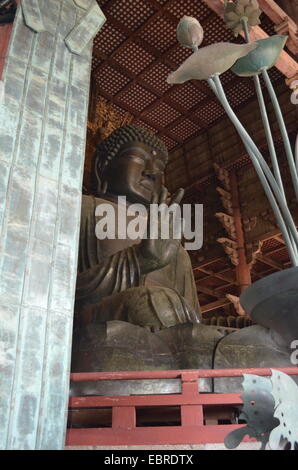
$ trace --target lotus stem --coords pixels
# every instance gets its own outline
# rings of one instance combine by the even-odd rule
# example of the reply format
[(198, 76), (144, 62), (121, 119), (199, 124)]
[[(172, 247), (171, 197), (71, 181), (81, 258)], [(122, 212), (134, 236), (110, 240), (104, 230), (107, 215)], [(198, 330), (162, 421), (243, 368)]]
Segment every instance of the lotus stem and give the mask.
[[(273, 168), (273, 172), (278, 185), (284, 198), (286, 204), (287, 204), (286, 197), (281, 176), (280, 170), (275, 147), (274, 140), (272, 134), (269, 120), (259, 77), (257, 74), (253, 77), (258, 100), (265, 133), (269, 151)], [(251, 39), (250, 37), (247, 18), (243, 18), (241, 21), (242, 23), (246, 41), (247, 43), (251, 43)], [(296, 257), (298, 257), (298, 250), (296, 246), (293, 242), (293, 237), (289, 234)], [(297, 161), (296, 163), (296, 171), (297, 169)]]
[(245, 17), (241, 19), (241, 23), (242, 23), (245, 36), (246, 42), (249, 43), (251, 42), (249, 31), (248, 24), (248, 19), (249, 18)]
[(214, 75), (213, 77), (215, 85), (221, 99), (221, 102), (225, 109), (228, 115), (234, 124), (240, 135), (246, 142), (248, 146), (252, 151), (254, 158), (257, 158), (271, 186), (280, 207), (283, 212), (288, 224), (291, 229), (295, 238), (295, 241), (298, 247), (298, 237), (297, 230), (287, 205), (285, 202), (276, 182), (272, 174), (270, 169), (261, 153), (245, 129), (232, 109), (228, 101), (221, 83), (220, 79), (218, 75)]
[[(278, 161), (274, 142), (269, 121), (265, 103), (259, 77), (256, 75), (252, 78), (254, 78), (255, 87), (259, 104), (262, 119), (269, 151), (271, 159), (273, 170), (274, 175), (281, 192), (284, 198), (285, 203), (287, 204), (287, 202), (281, 175)], [(296, 245), (292, 243), (293, 248), (296, 253), (297, 258), (298, 256), (298, 251)], [(290, 238), (293, 240), (290, 234)]]
[[(273, 210), (287, 246), (291, 260), (294, 266), (298, 266), (298, 258), (296, 252), (296, 246), (298, 246), (298, 238), (296, 228), (283, 196), (268, 166), (260, 152), (242, 125), (229, 104), (221, 84), (219, 76), (215, 75), (212, 80), (211, 78), (207, 81), (223, 106), (231, 120), (235, 126), (250, 156)], [(279, 208), (272, 192), (273, 189), (280, 206)], [(280, 209), (283, 213), (288, 227), (288, 229), (281, 214)], [(269, 185), (266, 177), (266, 175), (272, 186), (272, 191)], [(294, 240), (291, 240), (288, 230), (289, 229)]]
[[(272, 134), (269, 120), (259, 77), (257, 74), (253, 77), (262, 119), (269, 151), (273, 168), (273, 172), (279, 187), (286, 201), (286, 198), (283, 185), (278, 162), (274, 141)], [(246, 41), (247, 43), (251, 43), (251, 39), (250, 37), (247, 18), (243, 18), (241, 21), (242, 23)]]
[(223, 105), (228, 115), (234, 124), (243, 140), (244, 139), (248, 146), (252, 151), (254, 158), (256, 158), (260, 164), (270, 184), (280, 206), (289, 224), (294, 232), (296, 242), (298, 247), (298, 237), (296, 228), (291, 215), (288, 208), (283, 199), (282, 195), (267, 163), (257, 147), (245, 129), (232, 109), (228, 101), (221, 83), (220, 79), (218, 75), (214, 75), (213, 77), (216, 89)]
[(271, 82), (270, 78), (266, 69), (263, 69), (262, 72), (263, 77), (270, 95), (270, 96), (274, 109), (279, 126), (280, 130), (283, 140), (292, 180), (297, 201), (298, 201), (298, 178), (297, 171), (293, 154), (290, 142), (283, 117), (278, 100)]
[(267, 112), (263, 94), (261, 86), (259, 77), (254, 75), (254, 81), (260, 109), (268, 146), (272, 164), (274, 176), (286, 202), (286, 198), (285, 194), (278, 161), (275, 147)]

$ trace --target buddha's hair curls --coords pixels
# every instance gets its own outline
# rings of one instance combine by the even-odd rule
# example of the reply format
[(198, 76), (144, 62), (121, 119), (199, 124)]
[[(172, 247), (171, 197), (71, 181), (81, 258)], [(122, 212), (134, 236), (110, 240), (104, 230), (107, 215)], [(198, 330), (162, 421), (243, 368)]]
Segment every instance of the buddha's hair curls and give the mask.
[(168, 156), (168, 152), (165, 144), (149, 130), (143, 128), (132, 124), (129, 124), (124, 126), (120, 127), (115, 130), (97, 146), (96, 150), (93, 157), (92, 174), (92, 185), (94, 188), (94, 176), (97, 181), (100, 180), (106, 167), (117, 154), (123, 145), (130, 142), (140, 142), (146, 144), (155, 150), (164, 154), (167, 161)]

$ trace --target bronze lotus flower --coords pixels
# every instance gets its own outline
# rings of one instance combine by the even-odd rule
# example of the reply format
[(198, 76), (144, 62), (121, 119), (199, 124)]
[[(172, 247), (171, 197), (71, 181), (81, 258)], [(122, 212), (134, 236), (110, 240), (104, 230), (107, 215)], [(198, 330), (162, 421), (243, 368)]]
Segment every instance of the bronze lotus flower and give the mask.
[(204, 31), (201, 25), (197, 19), (189, 16), (184, 16), (180, 21), (177, 28), (177, 38), (179, 43), (184, 47), (190, 48), (194, 50), (203, 42)]
[(262, 12), (260, 8), (257, 0), (237, 0), (234, 2), (226, 1), (224, 19), (226, 23), (227, 27), (233, 31), (236, 38), (243, 29), (242, 21), (245, 20), (247, 21), (248, 27), (255, 26), (260, 24), (260, 16)]

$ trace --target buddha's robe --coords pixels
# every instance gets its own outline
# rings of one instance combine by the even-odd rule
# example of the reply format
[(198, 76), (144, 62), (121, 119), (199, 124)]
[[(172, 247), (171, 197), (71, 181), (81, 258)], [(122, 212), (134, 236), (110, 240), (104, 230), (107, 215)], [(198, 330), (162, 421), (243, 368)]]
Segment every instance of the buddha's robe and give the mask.
[(145, 276), (141, 275), (139, 263), (136, 251), (136, 246), (141, 240), (121, 239), (112, 239), (99, 240), (94, 233), (98, 220), (95, 214), (96, 207), (100, 204), (107, 203), (112, 204), (117, 214), (119, 207), (117, 203), (90, 196), (83, 196), (82, 207), (76, 300), (76, 317), (80, 317), (80, 323), (97, 322), (104, 322), (110, 320), (120, 320), (155, 329), (172, 326), (179, 323), (199, 323), (200, 312), (190, 259), (186, 251), (180, 246), (174, 260), (164, 268), (152, 272)]

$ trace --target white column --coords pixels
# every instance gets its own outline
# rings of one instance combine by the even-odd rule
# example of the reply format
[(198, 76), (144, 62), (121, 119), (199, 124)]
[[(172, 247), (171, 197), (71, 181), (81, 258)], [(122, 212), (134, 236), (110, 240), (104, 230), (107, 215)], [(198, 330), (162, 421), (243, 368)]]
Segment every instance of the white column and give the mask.
[(4, 102), (0, 106), (0, 227), (1, 231), (0, 284), (0, 449), (62, 449), (64, 445), (68, 398), (70, 358), (80, 215), (81, 190), (84, 162), (92, 46), (92, 40), (106, 20), (95, 0), (21, 0), (15, 21), (3, 75), (4, 87)]

